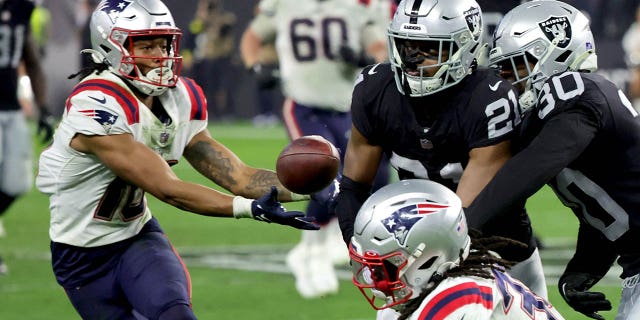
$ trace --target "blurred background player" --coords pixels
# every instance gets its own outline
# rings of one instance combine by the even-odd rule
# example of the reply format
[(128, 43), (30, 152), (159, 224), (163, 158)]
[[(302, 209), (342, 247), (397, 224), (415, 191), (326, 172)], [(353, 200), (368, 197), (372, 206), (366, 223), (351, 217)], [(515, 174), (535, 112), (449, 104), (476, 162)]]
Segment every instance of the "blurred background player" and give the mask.
[[(139, 319), (136, 313), (147, 319), (195, 319), (191, 304), (191, 286), (188, 271), (147, 205), (146, 193), (185, 211), (213, 217), (244, 218), (313, 230), (319, 228), (303, 217), (305, 213), (285, 210), (279, 202), (304, 199), (281, 186), (274, 171), (248, 166), (230, 150), (212, 137), (208, 130), (207, 103), (201, 88), (192, 79), (180, 77), (181, 61), (179, 46), (182, 33), (176, 26), (171, 13), (161, 0), (105, 0), (99, 3), (92, 15), (90, 24), (92, 48), (82, 51), (91, 55), (94, 64), (72, 76), (81, 79), (68, 97), (63, 116), (51, 146), (41, 153), (36, 184), (39, 190), (49, 197), (52, 269), (56, 278), (82, 319)], [(203, 185), (181, 181), (171, 169), (183, 156), (197, 172), (233, 194), (224, 193)]]
[[(33, 160), (32, 139), (25, 115), (18, 100), (18, 85), (20, 74), (19, 69), (24, 68), (24, 74), (29, 77), (33, 98), (38, 109), (38, 133), (42, 139), (42, 143), (48, 143), (52, 138), (54, 120), (47, 107), (45, 79), (40, 63), (39, 49), (35, 42), (31, 32), (30, 19), (35, 6), (33, 1), (25, 0), (5, 0), (0, 2), (0, 29), (2, 33), (0, 45), (0, 217), (17, 198), (30, 190), (33, 182)], [(0, 256), (0, 274), (5, 274), (9, 270)]]
[(626, 62), (631, 74), (627, 90), (627, 92), (636, 110), (640, 112), (640, 4), (636, 10), (635, 20), (626, 31), (622, 39), (622, 46), (624, 50)]
[[(373, 62), (381, 62), (387, 58), (384, 34), (374, 11), (354, 0), (303, 0), (263, 0), (259, 5), (258, 14), (243, 34), (241, 45), (242, 56), (246, 67), (253, 70), (257, 77), (264, 77), (263, 72), (274, 72), (261, 65), (258, 56), (263, 43), (274, 41), (279, 59), (279, 75), (286, 100), (282, 110), (284, 125), (291, 140), (304, 135), (320, 135), (330, 141), (344, 154), (347, 142), (351, 120), (349, 109), (351, 93), (356, 76), (363, 66)], [(347, 263), (348, 257), (345, 246), (341, 241), (336, 219), (328, 212), (327, 201), (333, 186), (314, 196), (307, 206), (307, 215), (315, 218), (322, 226), (320, 231), (308, 232), (303, 231), (300, 243), (294, 247), (288, 255), (287, 262), (295, 277), (297, 290), (304, 298), (313, 298), (336, 292), (339, 287), (333, 263)], [(381, 166), (378, 175), (378, 185), (385, 185), (389, 176), (387, 166)]]
[[(258, 106), (258, 111), (252, 120), (252, 124), (257, 127), (265, 127), (274, 125), (281, 122), (281, 108), (284, 98), (281, 89), (278, 63), (279, 64), (277, 51), (273, 40), (266, 42), (262, 42), (258, 55), (257, 60), (248, 71), (255, 81), (256, 85), (256, 95)], [(255, 6), (254, 17), (260, 13), (259, 4)]]
[[(353, 232), (353, 222), (360, 207), (370, 193), (375, 173), (384, 154), (390, 155), (392, 166), (397, 170), (400, 179), (422, 178), (440, 183), (456, 191), (464, 206), (469, 205), (485, 185), (511, 156), (511, 138), (519, 119), (516, 93), (512, 85), (488, 69), (476, 66), (482, 43), (482, 10), (474, 0), (457, 1), (409, 0), (400, 3), (388, 31), (390, 64), (380, 64), (364, 68), (355, 85), (351, 107), (353, 126), (346, 152), (339, 194), (335, 203), (335, 211), (339, 218), (344, 241), (348, 243)], [(510, 271), (512, 276), (520, 280), (542, 297), (546, 297), (547, 290), (540, 257), (533, 237), (529, 218), (522, 204), (515, 214), (506, 219), (495, 220), (480, 231), (489, 236), (502, 236), (527, 244), (526, 248), (506, 248), (498, 252), (505, 259), (518, 262)]]
[(536, 295), (528, 288), (505, 272), (512, 263), (499, 258), (491, 249), (501, 246), (524, 246), (524, 244), (500, 237), (482, 238), (475, 231), (470, 238), (460, 199), (450, 189), (433, 181), (412, 179), (400, 181), (381, 188), (370, 196), (360, 209), (354, 225), (354, 234), (350, 242), (350, 251), (353, 281), (371, 305), (376, 309), (393, 308), (399, 312), (399, 319), (473, 319), (478, 320), (501, 319), (514, 319), (559, 320), (564, 319), (546, 299)]
[(229, 120), (234, 118), (236, 112), (232, 90), (240, 62), (235, 53), (236, 41), (234, 37), (234, 29), (236, 22), (236, 17), (234, 13), (225, 9), (223, 0), (199, 0), (197, 6), (194, 19), (190, 22), (188, 31), (185, 35), (185, 47), (183, 51), (185, 58), (185, 70), (186, 74), (202, 85), (208, 104), (211, 119), (220, 120)]
[(592, 287), (608, 272), (616, 259), (622, 270), (622, 295), (616, 319), (637, 319), (640, 312), (640, 288), (637, 284), (640, 277), (640, 165), (640, 117), (623, 92), (610, 81), (595, 72), (598, 66), (596, 47), (588, 18), (576, 8), (559, 1), (532, 1), (519, 6), (510, 11), (500, 23), (494, 37), (495, 46), (490, 53), (490, 63), (496, 67), (504, 79), (514, 83), (520, 92), (519, 103), (523, 116), (518, 138), (517, 153), (499, 171), (466, 211), (470, 227), (482, 227), (490, 219), (502, 219), (513, 215), (513, 210), (547, 183), (559, 198), (579, 219), (578, 237), (575, 252), (558, 282), (559, 293), (572, 308), (590, 318), (605, 319), (597, 312), (613, 308), (603, 293), (591, 291)]

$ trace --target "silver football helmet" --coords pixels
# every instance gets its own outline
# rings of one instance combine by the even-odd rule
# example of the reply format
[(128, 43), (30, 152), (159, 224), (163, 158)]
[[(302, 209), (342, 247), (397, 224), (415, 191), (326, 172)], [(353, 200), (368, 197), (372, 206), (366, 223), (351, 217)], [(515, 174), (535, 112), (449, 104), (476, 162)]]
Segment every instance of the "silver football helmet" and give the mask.
[(380, 189), (370, 196), (359, 211), (354, 224), (354, 234), (351, 240), (350, 253), (354, 283), (373, 307), (378, 310), (402, 304), (417, 296), (432, 284), (434, 274), (440, 274), (458, 265), (469, 253), (470, 242), (467, 226), (460, 199), (454, 192), (438, 183), (421, 179), (414, 179), (395, 182)]
[[(182, 32), (175, 25), (172, 15), (164, 3), (159, 0), (103, 0), (97, 6), (91, 17), (90, 26), (92, 50), (85, 50), (91, 53), (94, 61), (108, 64), (110, 71), (126, 79), (144, 94), (156, 96), (162, 94), (170, 87), (174, 87), (180, 74), (182, 58), (179, 54), (179, 45)], [(168, 42), (167, 55), (152, 57), (133, 56), (132, 41), (137, 37), (153, 38), (165, 36)], [(135, 58), (143, 58), (159, 60), (160, 66), (151, 70), (144, 75), (136, 65)]]
[[(494, 33), (493, 46), (489, 56), (489, 64), (499, 69), (503, 75), (508, 75), (516, 86), (520, 88), (520, 107), (524, 112), (537, 104), (537, 96), (545, 80), (551, 76), (568, 70), (592, 72), (597, 69), (597, 58), (594, 40), (589, 24), (589, 19), (579, 10), (564, 2), (549, 0), (543, 0), (523, 3), (506, 14)], [(522, 73), (518, 74), (518, 65)]]
[[(481, 50), (482, 32), (482, 10), (475, 0), (444, 1), (440, 0), (404, 0), (400, 2), (388, 29), (388, 46), (390, 61), (395, 77), (398, 90), (404, 94), (414, 97), (424, 96), (440, 91), (456, 84), (471, 72), (473, 64)], [(419, 65), (427, 59), (437, 61), (435, 65), (425, 66)]]

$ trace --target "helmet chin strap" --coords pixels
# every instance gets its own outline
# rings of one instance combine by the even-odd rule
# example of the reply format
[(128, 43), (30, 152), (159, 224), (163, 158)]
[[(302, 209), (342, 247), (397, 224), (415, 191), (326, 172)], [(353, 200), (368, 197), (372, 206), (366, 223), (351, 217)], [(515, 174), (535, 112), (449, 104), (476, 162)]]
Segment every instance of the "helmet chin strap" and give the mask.
[(164, 85), (172, 85), (171, 81), (173, 77), (173, 70), (169, 67), (163, 66), (156, 68), (152, 69), (145, 75), (140, 76), (141, 79), (155, 83), (158, 83)]
[[(595, 72), (597, 69), (597, 55), (595, 54), (595, 50), (587, 50), (575, 58), (573, 62), (569, 65), (568, 70), (575, 71), (580, 71)], [(536, 83), (541, 83), (541, 80), (537, 80), (534, 84), (532, 80), (534, 79), (528, 79), (525, 87), (528, 88), (519, 98), (519, 102), (521, 110), (521, 114), (523, 114), (531, 108), (537, 105), (537, 96), (536, 92), (540, 89), (535, 87)], [(554, 39), (551, 44), (546, 55), (541, 58), (534, 68), (531, 73), (535, 75), (538, 71), (539, 67), (548, 59), (553, 49), (556, 45), (557, 41)]]
[[(136, 67), (141, 75), (138, 78), (144, 81), (134, 80), (130, 80), (135, 86), (145, 94), (152, 96), (157, 96), (162, 94), (166, 92), (169, 87), (167, 85), (174, 85), (170, 83), (173, 77), (173, 72), (171, 68), (166, 66), (156, 68), (152, 69), (145, 74), (142, 74), (137, 67)], [(154, 83), (163, 84), (161, 85), (155, 85), (151, 83)], [(145, 81), (152, 82), (150, 83), (144, 82)]]
[(598, 69), (597, 62), (597, 55), (594, 50), (587, 50), (574, 59), (574, 61), (569, 65), (569, 70), (576, 71), (583, 71), (594, 72)]
[[(525, 91), (520, 96), (518, 100), (520, 105), (521, 115), (537, 105), (537, 93), (540, 89), (535, 87), (535, 83), (539, 84), (547, 78), (542, 78), (534, 79), (538, 73), (542, 73), (539, 70), (544, 63), (551, 55), (553, 51), (560, 39), (556, 38), (551, 41), (551, 45), (547, 49), (546, 53), (541, 57), (535, 65), (532, 71), (529, 73), (530, 77), (526, 82), (525, 87)], [(528, 61), (525, 54), (525, 61)]]
[[(444, 81), (443, 76), (448, 73), (451, 66), (450, 64), (443, 64), (438, 70), (432, 77), (428, 77), (424, 80), (416, 80), (406, 77), (412, 90), (420, 92), (423, 88), (427, 92), (431, 92), (437, 90), (442, 86)], [(462, 50), (459, 50), (451, 56), (449, 58), (447, 61), (457, 61), (460, 55)], [(462, 77), (462, 74), (454, 74), (454, 79), (456, 80)]]

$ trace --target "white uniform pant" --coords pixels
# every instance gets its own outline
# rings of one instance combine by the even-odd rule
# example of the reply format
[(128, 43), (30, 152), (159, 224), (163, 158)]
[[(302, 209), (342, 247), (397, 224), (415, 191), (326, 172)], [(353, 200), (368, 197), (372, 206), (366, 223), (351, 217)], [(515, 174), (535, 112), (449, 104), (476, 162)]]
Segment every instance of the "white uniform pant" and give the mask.
[(33, 144), (31, 134), (24, 115), (20, 109), (15, 111), (6, 111), (0, 112), (0, 191), (12, 196), (17, 196), (29, 191), (33, 183)]
[(620, 299), (620, 303), (617, 314), (615, 320), (630, 320), (637, 319), (640, 315), (640, 275), (636, 273), (636, 275), (626, 278), (622, 282), (622, 294)]

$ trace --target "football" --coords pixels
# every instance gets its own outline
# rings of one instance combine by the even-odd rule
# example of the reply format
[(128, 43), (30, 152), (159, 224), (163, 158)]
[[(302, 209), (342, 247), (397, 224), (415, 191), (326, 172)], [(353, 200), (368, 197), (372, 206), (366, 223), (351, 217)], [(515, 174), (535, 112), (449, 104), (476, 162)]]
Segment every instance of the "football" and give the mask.
[(303, 194), (310, 194), (320, 191), (329, 185), (337, 175), (340, 164), (340, 157), (338, 151), (334, 145), (323, 137), (316, 135), (308, 135), (294, 140), (284, 148), (278, 157), (276, 165), (276, 170), (277, 176), (281, 183), (288, 189), (296, 193)]

